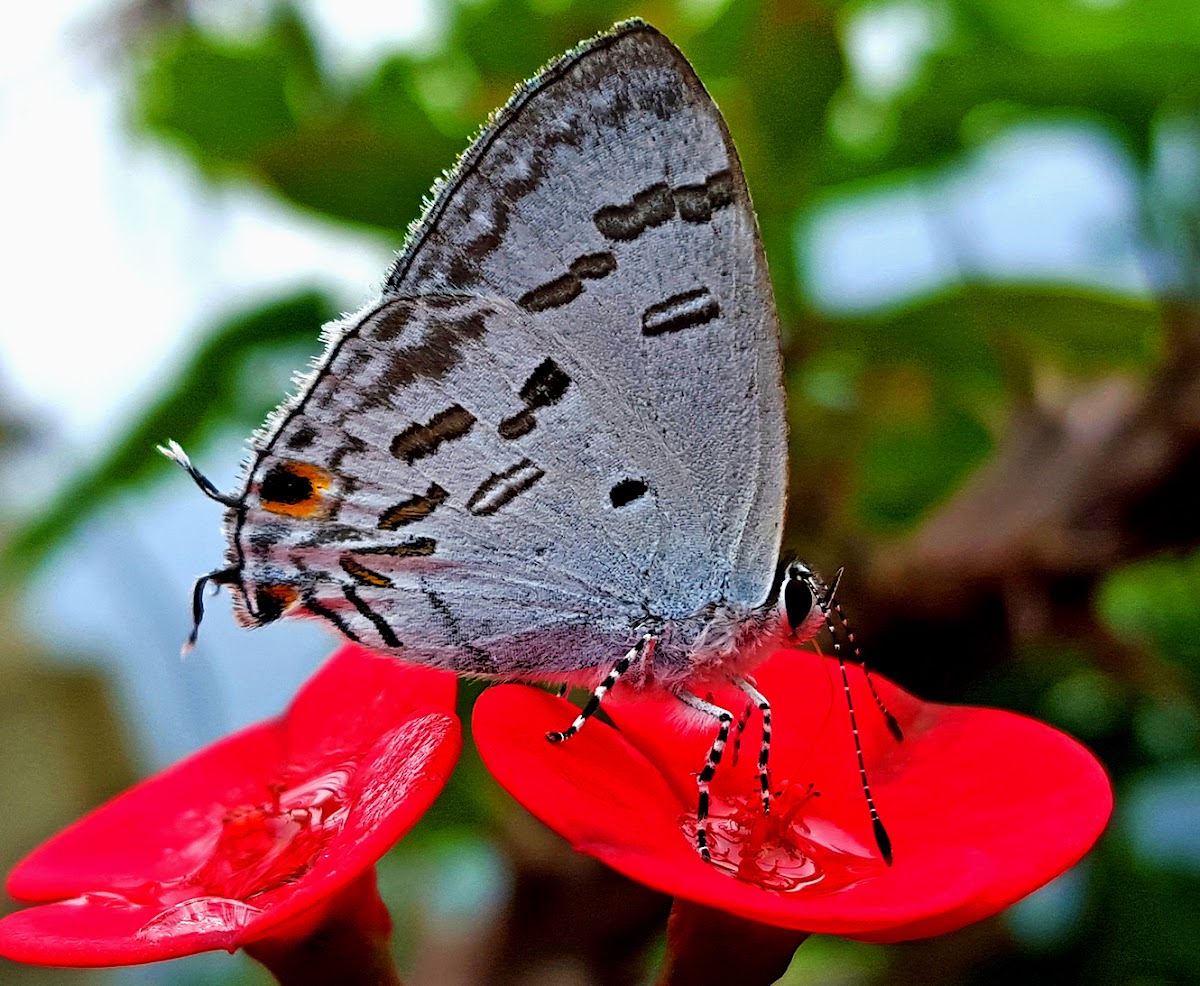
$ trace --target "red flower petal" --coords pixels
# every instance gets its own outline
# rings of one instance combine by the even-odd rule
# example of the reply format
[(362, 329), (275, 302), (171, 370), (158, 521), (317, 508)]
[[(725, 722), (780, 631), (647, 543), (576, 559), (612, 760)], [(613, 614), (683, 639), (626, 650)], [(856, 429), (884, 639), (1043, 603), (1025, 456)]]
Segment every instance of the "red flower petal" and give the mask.
[[(519, 802), (586, 853), (657, 889), (765, 923), (876, 940), (897, 940), (948, 931), (985, 916), (1032, 891), (1075, 862), (1099, 835), (1111, 809), (1111, 792), (1103, 769), (1080, 745), (1054, 729), (1009, 712), (925, 704), (878, 678), (879, 693), (906, 729), (903, 743), (891, 738), (858, 669), (851, 669), (852, 689), (873, 793), (894, 845), (895, 863), (888, 868), (878, 856), (865, 806), (836, 663), (805, 652), (780, 652), (756, 672), (757, 685), (773, 701), (772, 787), (786, 791), (764, 820), (754, 792), (759, 726), (748, 728), (739, 764), (723, 764), (714, 782), (714, 839), (726, 832), (750, 841), (733, 847), (725, 869), (738, 869), (738, 879), (699, 858), (687, 826), (694, 825), (697, 774), (712, 740), (713, 728), (690, 729), (672, 698), (612, 701), (607, 707), (621, 733), (595, 721), (568, 743), (552, 746), (543, 737), (575, 715), (570, 705), (528, 686), (500, 686), (485, 693), (476, 705), (473, 730), (486, 765)], [(731, 691), (713, 697), (739, 713), (745, 698)]]
[(21, 910), (0, 920), (0, 953), (12, 960), (34, 964), (86, 967), (131, 964), (162, 960), (214, 949), (236, 950), (260, 911), (241, 902), (205, 897), (167, 910), (160, 904), (135, 903), (124, 895), (100, 892)]
[(211, 948), (231, 948), (272, 935), (297, 933), (318, 918), (321, 905), (358, 878), (415, 823), (441, 791), (461, 749), (460, 727), (453, 711), (455, 680), (449, 673), (409, 667), (356, 647), (345, 647), (305, 684), (285, 715), (234, 734), (131, 789), (44, 843), (13, 869), (7, 889), (17, 899), (62, 902), (19, 912), (0, 921), (0, 952), (23, 961), (71, 965), (99, 965), (156, 960)]

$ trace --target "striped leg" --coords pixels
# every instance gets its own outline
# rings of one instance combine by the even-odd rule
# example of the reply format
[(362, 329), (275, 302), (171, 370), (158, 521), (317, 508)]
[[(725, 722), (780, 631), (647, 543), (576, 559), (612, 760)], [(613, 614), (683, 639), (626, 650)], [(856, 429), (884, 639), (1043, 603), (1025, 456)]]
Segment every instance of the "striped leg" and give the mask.
[(729, 736), (733, 715), (729, 711), (699, 698), (687, 690), (681, 689), (673, 694), (690, 707), (719, 720), (719, 729), (707, 756), (706, 762), (697, 779), (699, 794), (697, 816), (697, 847), (704, 862), (711, 862), (708, 833), (708, 818), (710, 797), (709, 786), (719, 764)]
[(770, 814), (769, 760), (772, 722), (770, 702), (756, 688), (751, 682), (744, 678), (735, 675), (732, 679), (734, 685), (746, 695), (762, 714), (762, 738), (758, 762), (760, 785), (764, 814)]
[(546, 737), (550, 742), (561, 742), (574, 736), (599, 708), (604, 697), (612, 688), (620, 677), (627, 671), (634, 659), (643, 654), (648, 646), (653, 651), (653, 643), (657, 638), (647, 634), (616, 663), (605, 678), (594, 690), (588, 701), (571, 725), (561, 732), (553, 731), (547, 732)]
[(740, 747), (744, 732), (748, 724), (749, 719), (753, 712), (755, 707), (754, 703), (748, 703), (739, 717), (734, 727), (733, 734), (733, 746), (731, 762), (734, 766), (738, 762), (740, 754)]

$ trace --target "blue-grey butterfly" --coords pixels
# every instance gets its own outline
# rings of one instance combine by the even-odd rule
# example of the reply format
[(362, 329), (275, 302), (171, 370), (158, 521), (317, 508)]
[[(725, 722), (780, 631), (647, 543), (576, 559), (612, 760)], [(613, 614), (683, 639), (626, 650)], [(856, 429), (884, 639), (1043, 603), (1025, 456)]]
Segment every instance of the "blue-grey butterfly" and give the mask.
[[(737, 154), (720, 112), (685, 58), (669, 40), (642, 21), (628, 21), (564, 54), (516, 91), (434, 190), (375, 302), (325, 329), (326, 352), (256, 436), (240, 493), (219, 494), (173, 443), (166, 449), (226, 511), (227, 565), (199, 579), (193, 596), (198, 627), (206, 585), (228, 586), (240, 624), (258, 627), (286, 615), (313, 615), (375, 650), (472, 676), (565, 682), (595, 689), (575, 723), (548, 738), (561, 741), (578, 731), (619, 677), (635, 689), (664, 688), (714, 723), (718, 733), (699, 775), (699, 850), (707, 858), (708, 785), (720, 761), (735, 717), (693, 691), (731, 681), (764, 716), (759, 782), (769, 807), (770, 705), (749, 674), (774, 644), (810, 639), (827, 621), (833, 594), (802, 564), (779, 564), (787, 466), (787, 433), (777, 317), (756, 221)], [(890, 852), (872, 803), (871, 812), (882, 853)]]

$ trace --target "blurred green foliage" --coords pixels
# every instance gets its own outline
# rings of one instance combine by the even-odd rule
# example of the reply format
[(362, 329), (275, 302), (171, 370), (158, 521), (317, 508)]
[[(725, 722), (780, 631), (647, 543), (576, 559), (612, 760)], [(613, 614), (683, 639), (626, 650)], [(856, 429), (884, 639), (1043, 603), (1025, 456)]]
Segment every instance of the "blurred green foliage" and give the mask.
[(170, 438), (190, 447), (202, 447), (215, 431), (232, 426), (250, 433), (281, 400), (279, 392), (264, 392), (262, 375), (255, 372), (257, 360), (292, 352), (296, 368), (302, 368), (316, 335), (315, 328), (338, 314), (331, 300), (312, 292), (303, 292), (233, 317), (213, 327), (189, 360), (181, 365), (175, 378), (165, 385), (159, 398), (130, 430), (106, 450), (106, 455), (71, 481), (38, 517), (18, 531), (5, 547), (10, 557), (22, 561), (40, 558), (68, 537), (76, 527), (118, 494), (144, 486), (148, 479), (167, 473), (168, 460), (152, 453), (155, 447)]
[[(998, 137), (1032, 123), (1086, 122), (1127, 155), (1129, 191), (1147, 220), (1137, 235), (1179, 279), (1161, 286), (1166, 294), (1199, 281), (1200, 198), (1163, 181), (1161, 143), (1168, 124), (1190, 175), (1200, 169), (1200, 5), (1190, 0), (1086, 3), (1073, 0), (863, 0), (853, 3), (758, 0), (629, 3), (534, 0), (463, 0), (439, 6), (437, 41), (429, 49), (397, 50), (363, 71), (336, 72), (298, 8), (281, 3), (257, 29), (232, 38), (185, 18), (138, 40), (132, 117), (147, 136), (179, 148), (211, 181), (262, 187), (300, 209), (391, 237), (398, 247), (434, 177), (451, 164), (482, 120), (547, 59), (624, 16), (643, 15), (679, 43), (721, 105), (744, 158), (785, 323), (793, 438), (793, 497), (810, 505), (808, 522), (874, 541), (913, 528), (994, 453), (1012, 410), (1040, 375), (1081, 382), (1112, 372), (1143, 380), (1163, 353), (1162, 317), (1154, 301), (1031, 276), (1026, 284), (963, 278), (906, 304), (850, 314), (819, 310), (806, 295), (800, 233), (813, 218), (813, 203), (844, 201), (947, 172)], [(1200, 668), (1200, 555), (1181, 550), (1113, 571), (1098, 594), (1097, 613), (1114, 638), (1146, 656), (1141, 677), (1095, 666), (1086, 649), (1052, 646), (1011, 665), (970, 696), (1039, 713), (1083, 734), (1106, 757), (1122, 800), (1135, 781), (1164, 767), (1200, 772), (1196, 699)], [(1049, 944), (1008, 942), (957, 966), (934, 951), (898, 949), (889, 961), (850, 943), (810, 944), (797, 957), (795, 981), (898, 981), (942, 982), (1179, 983), (1200, 981), (1200, 877), (1191, 863), (1144, 865), (1129, 850), (1127, 821), (1119, 809), (1115, 831), (1076, 886), (1080, 917)], [(334, 314), (328, 299), (300, 292), (215, 325), (140, 420), (8, 546), (9, 564), (27, 571), (116, 493), (145, 484), (166, 467), (149, 450), (168, 436), (201, 451), (209, 437), (255, 426), (281, 395), (250, 387), (237, 369), (264, 358), (302, 365), (297, 349), (316, 350), (316, 327)], [(857, 76), (847, 41), (863, 26), (898, 17), (923, 29), (908, 77), (881, 91)], [(474, 769), (460, 769), (450, 789), (402, 852), (463, 836), (455, 826), (480, 812)]]
[(1136, 639), (1148, 640), (1163, 655), (1188, 666), (1200, 674), (1200, 553), (1178, 557), (1156, 558), (1132, 565), (1112, 574), (1099, 598), (1100, 611), (1111, 625), (1121, 633)]

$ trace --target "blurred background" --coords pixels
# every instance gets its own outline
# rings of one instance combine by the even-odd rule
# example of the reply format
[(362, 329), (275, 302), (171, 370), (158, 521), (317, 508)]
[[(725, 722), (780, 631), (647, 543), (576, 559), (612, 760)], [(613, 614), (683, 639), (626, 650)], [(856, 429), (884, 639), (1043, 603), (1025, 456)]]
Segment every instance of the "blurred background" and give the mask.
[[(319, 325), (371, 297), (431, 183), (517, 82), (578, 40), (636, 13), (667, 32), (687, 53), (729, 119), (760, 218), (784, 327), (792, 433), (788, 546), (824, 572), (847, 565), (841, 593), (874, 665), (925, 698), (999, 705), (1049, 720), (1091, 745), (1113, 774), (1118, 806), (1107, 836), (1080, 866), (996, 919), (935, 940), (885, 947), (814, 937), (800, 949), (785, 982), (796, 984), (1200, 983), (1200, 6), (1192, 0), (682, 0), (634, 4), (609, 0), (307, 0), (65, 0), (15, 7), (0, 38), (4, 314), (0, 324), (0, 697), (0, 868), (115, 791), (242, 724), (277, 712), (335, 643), (315, 624), (237, 631), (223, 596), (213, 602), (198, 648), (181, 660), (192, 579), (221, 562), (220, 511), (152, 449), (175, 437), (222, 489), (234, 487), (246, 438), (319, 348)], [(469, 748), (444, 797), (380, 869), (406, 983), (638, 983), (656, 966), (668, 902), (573, 853), (496, 789)], [(253, 963), (223, 953), (133, 970), (67, 972), (0, 964), (0, 983), (255, 984), (268, 979)]]

